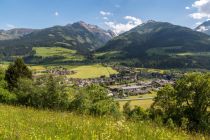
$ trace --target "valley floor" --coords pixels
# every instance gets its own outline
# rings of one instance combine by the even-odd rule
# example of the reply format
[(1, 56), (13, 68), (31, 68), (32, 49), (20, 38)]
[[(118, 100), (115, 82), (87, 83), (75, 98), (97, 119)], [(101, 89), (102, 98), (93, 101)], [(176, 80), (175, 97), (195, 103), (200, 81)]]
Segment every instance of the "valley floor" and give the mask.
[(107, 140), (113, 139), (116, 140), (124, 140), (122, 139), (131, 140), (135, 140), (139, 139), (152, 140), (164, 139), (168, 140), (170, 139), (174, 140), (191, 139), (206, 139), (200, 135), (189, 135), (181, 131), (175, 130), (172, 131), (162, 127), (159, 127), (151, 123), (145, 122), (137, 122), (137, 123), (121, 120), (116, 120), (112, 118), (108, 117), (99, 118), (95, 118), (88, 116), (80, 116), (73, 114), (65, 112), (42, 111), (30, 108), (18, 107), (9, 106), (5, 105), (0, 105), (0, 139), (39, 139), (53, 139), (60, 140), (58, 139), (67, 140), (83, 140), (81, 139), (87, 140), (91, 139), (96, 140), (100, 139)]

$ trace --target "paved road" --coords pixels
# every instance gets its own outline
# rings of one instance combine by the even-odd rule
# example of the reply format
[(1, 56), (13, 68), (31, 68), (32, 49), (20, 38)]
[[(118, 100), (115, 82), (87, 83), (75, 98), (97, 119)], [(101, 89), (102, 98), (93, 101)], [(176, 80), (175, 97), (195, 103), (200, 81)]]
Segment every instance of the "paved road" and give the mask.
[(149, 97), (145, 98), (140, 98), (126, 99), (115, 99), (115, 101), (128, 101), (141, 100), (147, 100), (155, 98), (153, 97)]

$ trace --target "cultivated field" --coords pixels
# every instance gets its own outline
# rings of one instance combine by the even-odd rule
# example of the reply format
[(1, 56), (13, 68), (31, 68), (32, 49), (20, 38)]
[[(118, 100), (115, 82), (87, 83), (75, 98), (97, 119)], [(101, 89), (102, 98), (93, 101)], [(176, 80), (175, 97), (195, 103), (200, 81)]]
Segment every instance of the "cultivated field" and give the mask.
[(98, 139), (107, 140), (113, 139), (118, 140), (135, 140), (139, 139), (152, 140), (158, 140), (169, 139), (173, 140), (192, 139), (204, 139), (204, 137), (198, 135), (194, 136), (193, 135), (189, 135), (181, 131), (171, 130), (166, 129), (168, 128), (159, 127), (153, 124), (146, 122), (131, 122), (120, 120), (113, 119), (109, 117), (95, 118), (87, 116), (79, 116), (69, 113), (63, 112), (42, 111), (28, 108), (20, 107), (15, 107), (3, 105), (0, 105), (0, 139), (10, 140), (11, 139), (22, 140), (26, 140), (30, 139), (35, 140), (46, 140), (50, 139), (61, 140), (100, 140)]
[[(152, 98), (156, 97), (156, 93), (151, 93), (153, 94), (147, 94), (136, 96), (131, 96), (126, 99), (131, 99), (130, 104), (131, 108), (134, 108), (135, 106), (139, 106), (145, 109), (146, 109), (150, 108), (153, 102), (154, 102), (153, 99), (138, 100), (134, 100), (137, 98), (147, 98), (152, 97)], [(123, 110), (123, 106), (129, 101), (119, 101), (120, 109), (121, 110)]]
[(107, 76), (107, 77), (111, 75), (109, 74), (115, 74), (119, 73), (115, 70), (114, 70), (110, 67), (106, 67), (99, 64), (97, 64), (95, 65), (80, 66), (69, 69), (75, 71), (76, 73), (72, 75), (70, 75), (67, 77), (74, 78), (86, 79), (89, 78), (96, 78), (102, 76)]

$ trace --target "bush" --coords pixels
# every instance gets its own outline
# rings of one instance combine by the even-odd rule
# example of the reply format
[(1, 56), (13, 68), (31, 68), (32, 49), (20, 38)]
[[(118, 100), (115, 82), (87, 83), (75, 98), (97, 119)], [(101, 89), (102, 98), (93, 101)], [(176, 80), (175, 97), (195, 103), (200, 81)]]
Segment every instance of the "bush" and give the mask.
[(10, 93), (7, 89), (7, 84), (5, 80), (4, 79), (4, 70), (2, 69), (0, 69), (0, 103), (6, 103), (10, 104), (15, 102), (16, 101), (16, 97), (15, 94)]
[(131, 109), (130, 104), (130, 102), (127, 102), (123, 107), (123, 112), (126, 118), (132, 120), (136, 120), (134, 121), (139, 120), (145, 120), (149, 119), (149, 113), (140, 107), (136, 106), (135, 105), (134, 109)]
[(98, 85), (93, 85), (89, 86), (80, 90), (79, 91), (76, 95), (74, 100), (72, 101), (71, 106), (71, 110), (75, 110), (80, 113), (88, 114), (98, 116), (111, 115), (119, 113), (119, 106), (113, 99), (113, 98), (108, 96), (108, 91), (104, 88)]
[(11, 104), (16, 102), (17, 98), (16, 95), (11, 93), (6, 89), (0, 87), (0, 102), (3, 103)]
[[(17, 98), (17, 102), (22, 105), (31, 106), (41, 108), (60, 109), (68, 109), (69, 105), (68, 95), (66, 89), (65, 85), (63, 85), (59, 84), (60, 79), (54, 78), (51, 76), (47, 76), (49, 77), (44, 77), (36, 81), (33, 81), (29, 79), (23, 78), (19, 79), (17, 84), (17, 88), (14, 89), (15, 94), (16, 92)], [(41, 83), (40, 81), (41, 79)]]
[[(210, 75), (208, 74), (194, 73), (189, 73), (184, 76), (179, 80), (178, 80), (174, 86), (168, 85), (167, 85), (162, 89), (158, 92), (157, 96), (153, 105), (153, 113), (159, 113), (158, 115), (162, 117), (163, 121), (163, 123), (167, 123), (168, 119), (172, 119), (175, 124), (186, 129), (205, 132), (205, 131), (210, 132), (209, 125), (210, 127), (210, 120), (209, 122), (210, 114), (209, 110), (210, 104)], [(152, 115), (155, 116), (157, 115)]]
[(16, 94), (17, 98), (17, 103), (22, 105), (31, 106), (34, 99), (32, 98), (36, 91), (34, 84), (33, 86), (33, 81), (29, 79), (23, 78), (19, 78), (21, 79), (18, 79), (17, 83), (17, 87), (12, 91)]

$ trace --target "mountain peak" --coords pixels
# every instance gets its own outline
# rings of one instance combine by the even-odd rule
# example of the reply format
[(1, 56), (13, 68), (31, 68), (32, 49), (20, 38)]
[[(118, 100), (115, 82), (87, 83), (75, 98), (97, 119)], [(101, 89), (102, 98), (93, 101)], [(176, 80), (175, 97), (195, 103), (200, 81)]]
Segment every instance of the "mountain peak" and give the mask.
[(149, 20), (145, 23), (156, 23), (158, 21), (153, 20)]
[(210, 20), (206, 21), (194, 29), (197, 31), (205, 33), (209, 35), (210, 35)]
[(109, 40), (116, 36), (118, 36), (110, 30), (107, 30), (109, 31), (103, 29), (96, 25), (89, 24), (83, 21), (79, 21), (77, 22), (72, 24), (73, 27), (80, 28), (82, 27), (83, 28), (86, 30), (87, 30), (96, 36), (100, 37), (102, 39), (104, 38), (105, 40)]

